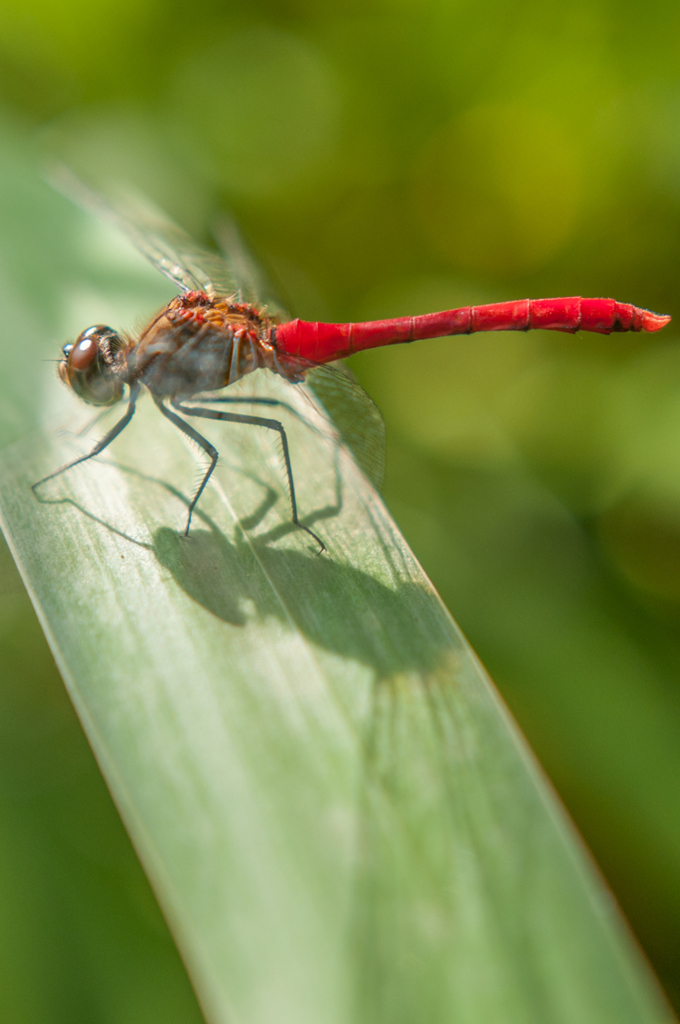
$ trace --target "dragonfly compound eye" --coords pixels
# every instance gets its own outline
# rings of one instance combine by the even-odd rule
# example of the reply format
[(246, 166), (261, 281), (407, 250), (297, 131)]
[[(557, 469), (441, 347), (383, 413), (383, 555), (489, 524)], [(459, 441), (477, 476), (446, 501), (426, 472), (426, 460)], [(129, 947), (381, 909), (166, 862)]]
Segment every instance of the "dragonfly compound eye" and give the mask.
[(72, 345), (65, 345), (63, 349), (64, 357), (59, 367), (59, 375), (83, 400), (91, 404), (100, 406), (114, 404), (122, 397), (124, 385), (116, 363), (116, 353), (124, 348), (124, 342), (116, 332), (104, 325), (96, 325), (83, 332)]
[(96, 342), (94, 338), (86, 336), (77, 342), (72, 348), (68, 356), (69, 365), (71, 369), (79, 371), (86, 371), (97, 358), (98, 351)]

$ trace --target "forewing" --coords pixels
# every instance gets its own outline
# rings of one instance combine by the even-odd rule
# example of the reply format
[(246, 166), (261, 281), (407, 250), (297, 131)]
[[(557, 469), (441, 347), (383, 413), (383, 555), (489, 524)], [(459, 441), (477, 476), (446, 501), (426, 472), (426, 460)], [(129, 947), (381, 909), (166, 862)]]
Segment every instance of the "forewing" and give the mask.
[[(165, 214), (145, 197), (129, 192), (104, 196), (92, 190), (65, 168), (60, 167), (50, 175), (53, 183), (79, 205), (114, 224), (155, 267), (183, 291), (197, 290), (207, 292), (211, 297), (220, 296), (234, 298), (238, 301), (245, 298), (238, 277), (219, 254), (209, 252), (197, 243)], [(257, 301), (248, 297), (247, 301)]]
[[(132, 193), (104, 196), (92, 190), (63, 166), (50, 175), (56, 187), (80, 205), (117, 226), (146, 258), (183, 291), (200, 290), (212, 296), (223, 296), (260, 305), (263, 283), (259, 270), (243, 243), (233, 222), (223, 218), (216, 234), (226, 254), (226, 258), (210, 252), (193, 241), (191, 237), (146, 198)], [(376, 487), (381, 485), (384, 468), (385, 427), (380, 412), (346, 367), (339, 362), (332, 366), (315, 364), (300, 360), (299, 368), (312, 395), (328, 414), (344, 443), (350, 449), (361, 468)], [(285, 319), (285, 315), (274, 299), (267, 297), (268, 311)]]
[(291, 318), (274, 293), (274, 289), (244, 242), (234, 220), (223, 215), (213, 230), (227, 267), (233, 279), (239, 282), (241, 294), (244, 300), (260, 307), (264, 305), (268, 313), (283, 321)]
[(347, 367), (339, 362), (332, 365), (307, 364), (301, 363), (300, 368), (305, 372), (305, 383), (315, 398), (323, 407), (337, 429), (343, 443), (349, 448), (360, 467), (376, 488), (380, 488), (384, 475), (385, 453), (385, 427), (381, 413), (366, 391), (359, 385)]

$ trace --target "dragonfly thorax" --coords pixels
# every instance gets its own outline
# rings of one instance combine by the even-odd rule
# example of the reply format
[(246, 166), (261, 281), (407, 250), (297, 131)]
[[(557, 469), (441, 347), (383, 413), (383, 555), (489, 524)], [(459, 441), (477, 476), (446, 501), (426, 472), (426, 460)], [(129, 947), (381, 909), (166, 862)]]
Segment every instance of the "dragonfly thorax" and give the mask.
[(213, 299), (203, 292), (189, 292), (171, 301), (142, 333), (127, 355), (127, 383), (142, 382), (156, 397), (185, 398), (198, 393), (219, 390), (261, 367), (272, 368), (271, 330), (274, 321), (249, 304), (232, 302), (222, 298)]

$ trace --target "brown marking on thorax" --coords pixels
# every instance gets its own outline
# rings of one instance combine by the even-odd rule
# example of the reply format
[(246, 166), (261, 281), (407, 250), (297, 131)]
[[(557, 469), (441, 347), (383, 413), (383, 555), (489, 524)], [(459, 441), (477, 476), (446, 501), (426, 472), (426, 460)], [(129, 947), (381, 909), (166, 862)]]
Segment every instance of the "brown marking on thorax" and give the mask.
[[(249, 304), (232, 302), (224, 298), (211, 298), (203, 292), (189, 292), (175, 298), (165, 306), (142, 332), (137, 340), (131, 339), (126, 354), (128, 382), (139, 379), (156, 394), (175, 395), (218, 389), (260, 366), (273, 368), (271, 330), (278, 321)], [(225, 353), (224, 375), (219, 370), (221, 350)], [(235, 345), (236, 363), (229, 357)], [(201, 371), (203, 365), (206, 371), (203, 379)]]

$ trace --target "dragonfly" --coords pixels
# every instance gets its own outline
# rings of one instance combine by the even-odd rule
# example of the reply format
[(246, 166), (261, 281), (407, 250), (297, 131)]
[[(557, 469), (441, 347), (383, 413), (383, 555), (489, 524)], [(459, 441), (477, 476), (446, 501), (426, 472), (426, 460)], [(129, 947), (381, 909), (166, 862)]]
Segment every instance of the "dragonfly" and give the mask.
[(492, 331), (550, 330), (571, 333), (581, 330), (604, 334), (633, 331), (657, 332), (672, 318), (608, 298), (565, 297), (492, 303), (420, 315), (356, 323), (324, 323), (289, 318), (273, 304), (262, 302), (257, 270), (231, 227), (225, 256), (204, 249), (160, 211), (145, 202), (121, 206), (77, 185), (75, 199), (92, 211), (114, 222), (150, 262), (177, 286), (179, 294), (157, 312), (149, 324), (135, 335), (101, 324), (88, 327), (63, 347), (58, 369), (60, 379), (87, 404), (108, 407), (127, 398), (126, 412), (89, 452), (69, 462), (35, 483), (33, 489), (103, 452), (130, 423), (142, 391), (148, 392), (163, 416), (201, 448), (210, 461), (188, 505), (184, 535), (188, 537), (193, 514), (219, 459), (218, 449), (187, 420), (192, 418), (250, 425), (277, 433), (281, 442), (292, 523), (318, 543), (318, 554), (327, 549), (321, 538), (299, 518), (292, 461), (284, 422), (274, 417), (213, 408), (247, 402), (262, 406), (285, 405), (277, 399), (223, 394), (231, 385), (259, 369), (276, 374), (294, 385), (307, 381), (333, 417), (340, 420), (340, 435), (374, 482), (381, 474), (383, 421), (367, 393), (337, 366), (338, 361), (363, 350), (424, 339)]

